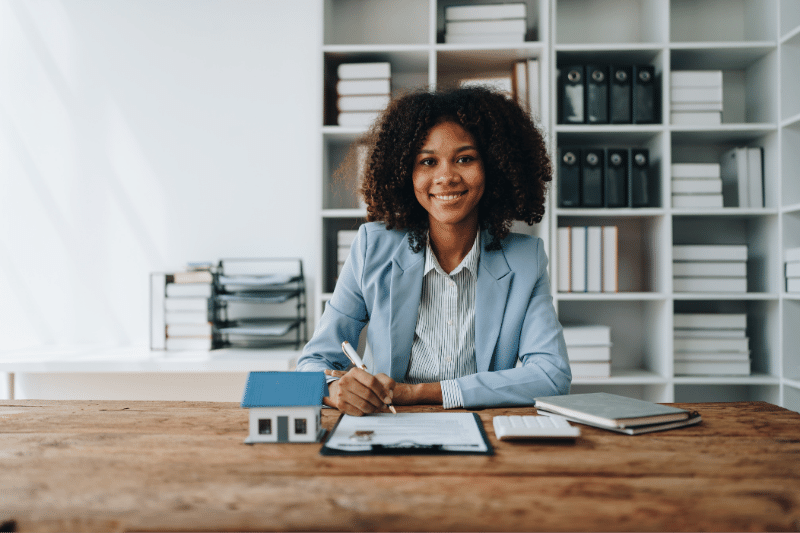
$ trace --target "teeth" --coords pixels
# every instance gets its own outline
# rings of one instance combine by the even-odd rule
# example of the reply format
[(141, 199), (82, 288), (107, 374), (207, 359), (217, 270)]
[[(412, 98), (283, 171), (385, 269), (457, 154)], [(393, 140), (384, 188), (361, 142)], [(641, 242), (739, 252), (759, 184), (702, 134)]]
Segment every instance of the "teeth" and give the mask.
[(445, 200), (452, 200), (457, 198), (461, 195), (459, 194), (455, 194), (451, 195), (434, 195), (436, 199)]

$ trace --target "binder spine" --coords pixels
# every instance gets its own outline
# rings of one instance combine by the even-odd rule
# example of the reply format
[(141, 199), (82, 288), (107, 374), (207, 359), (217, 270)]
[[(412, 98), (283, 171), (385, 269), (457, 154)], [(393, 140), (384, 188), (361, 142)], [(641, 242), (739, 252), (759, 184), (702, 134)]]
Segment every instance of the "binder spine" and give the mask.
[(608, 149), (605, 158), (606, 165), (605, 170), (605, 206), (611, 208), (627, 207), (629, 205), (628, 198), (628, 150), (624, 149)]
[(647, 149), (635, 148), (630, 149), (630, 184), (629, 191), (632, 207), (646, 207), (653, 206), (655, 203), (651, 193), (650, 176), (650, 168), (649, 153)]
[(582, 163), (581, 202), (581, 206), (586, 207), (603, 207), (603, 149), (590, 149), (584, 151), (584, 155)]
[(561, 148), (559, 156), (559, 170), (558, 179), (559, 201), (560, 207), (576, 207), (580, 206), (581, 158), (581, 151), (576, 148)]
[(611, 66), (609, 69), (610, 75), (609, 122), (616, 124), (624, 124), (632, 122), (632, 110), (631, 105), (632, 95), (631, 86), (632, 68), (625, 66)]
[(638, 65), (633, 67), (633, 123), (640, 124), (652, 124), (657, 122), (656, 111), (656, 91), (655, 70), (652, 65)]
[(561, 105), (560, 108), (560, 123), (567, 124), (581, 124), (585, 122), (584, 103), (585, 79), (583, 65), (565, 67), (559, 70), (559, 93)]
[(608, 70), (608, 66), (592, 65), (585, 66), (586, 74), (586, 122), (592, 124), (603, 124), (608, 123), (609, 119)]

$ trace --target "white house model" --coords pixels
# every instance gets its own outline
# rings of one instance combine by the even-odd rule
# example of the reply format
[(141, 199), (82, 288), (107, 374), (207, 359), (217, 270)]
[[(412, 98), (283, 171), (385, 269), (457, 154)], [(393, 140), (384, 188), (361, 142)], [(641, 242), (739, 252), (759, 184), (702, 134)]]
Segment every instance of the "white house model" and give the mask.
[(246, 444), (263, 443), (285, 443), (318, 442), (326, 430), (321, 428), (320, 417), (322, 401), (327, 389), (325, 374), (321, 372), (250, 372), (240, 407), (249, 408), (249, 436), (244, 440)]

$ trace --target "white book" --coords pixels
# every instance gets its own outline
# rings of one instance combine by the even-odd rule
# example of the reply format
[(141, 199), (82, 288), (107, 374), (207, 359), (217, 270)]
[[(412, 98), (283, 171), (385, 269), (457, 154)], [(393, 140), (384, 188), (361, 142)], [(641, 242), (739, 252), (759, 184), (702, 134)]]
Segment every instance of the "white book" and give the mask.
[(342, 247), (343, 246), (350, 247), (355, 240), (358, 234), (358, 230), (339, 230), (337, 233), (337, 242), (338, 246)]
[(684, 337), (673, 339), (674, 350), (678, 358), (678, 352), (749, 352), (749, 338), (740, 339), (734, 338), (693, 338)]
[(746, 262), (742, 261), (680, 261), (678, 262), (673, 262), (673, 276), (678, 277), (746, 277)]
[(150, 350), (161, 350), (165, 349), (165, 299), (166, 274), (162, 273), (150, 273)]
[(171, 297), (165, 299), (164, 306), (166, 311), (207, 311), (208, 307), (208, 299), (200, 297)]
[(674, 329), (674, 337), (677, 338), (689, 337), (696, 338), (746, 338), (746, 331), (743, 327), (742, 329)]
[(672, 86), (670, 90), (670, 101), (674, 103), (686, 102), (689, 103), (712, 102), (722, 102), (723, 98), (722, 90), (722, 86), (708, 86), (696, 87)]
[(698, 193), (705, 194), (719, 194), (721, 199), (722, 187), (722, 182), (720, 178), (714, 179), (704, 178), (692, 179), (687, 178), (683, 179), (672, 180), (672, 194), (694, 194)]
[(520, 43), (525, 42), (525, 32), (509, 32), (507, 33), (488, 33), (466, 34), (457, 34), (445, 33), (445, 43), (452, 44), (497, 44)]
[(723, 196), (726, 207), (750, 207), (748, 177), (749, 172), (748, 157), (748, 152), (747, 148), (738, 147), (727, 151), (721, 157), (720, 165), (721, 169), (721, 178), (723, 182)]
[(368, 112), (345, 112), (339, 113), (337, 121), (339, 126), (354, 127), (364, 127), (369, 126), (379, 118), (381, 112), (377, 111), (370, 111)]
[(212, 285), (208, 283), (192, 283), (182, 284), (168, 283), (166, 286), (166, 295), (169, 297), (202, 297), (209, 298), (212, 294)]
[(748, 167), (747, 179), (749, 187), (749, 192), (748, 197), (749, 203), (749, 207), (764, 207), (764, 180), (762, 158), (763, 160), (763, 148), (759, 147), (748, 148), (748, 155), (747, 159)]
[(680, 375), (750, 375), (750, 361), (682, 361), (676, 360), (674, 364), (674, 373)]
[(800, 277), (800, 261), (795, 261), (791, 262), (785, 262), (785, 276), (788, 278), (795, 278)]
[(369, 79), (365, 80), (342, 80), (338, 81), (336, 86), (338, 95), (342, 96), (347, 95), (384, 95), (391, 94), (390, 79)]
[(586, 227), (574, 226), (571, 229), (571, 292), (586, 292)]
[(670, 103), (670, 112), (717, 112), (723, 112), (723, 103), (720, 101), (716, 101), (712, 102), (674, 102)]
[(486, 87), (506, 94), (510, 97), (513, 96), (513, 88), (512, 77), (510, 76), (486, 77), (467, 78), (461, 79), (459, 83), (460, 87)]
[(362, 79), (391, 78), (391, 64), (388, 62), (372, 62), (370, 63), (344, 63), (339, 65), (337, 69), (338, 79)]
[(486, 4), (455, 6), (449, 6), (445, 7), (445, 21), (451, 21), (477, 20), (486, 19), (495, 19), (526, 18), (526, 3), (509, 3), (507, 4)]
[(618, 292), (618, 226), (602, 226), (603, 240), (602, 251), (603, 256), (602, 263), (603, 276), (602, 285), (603, 292)]
[(603, 325), (568, 325), (563, 327), (564, 339), (568, 349), (575, 346), (607, 346), (611, 345), (610, 327)]
[(570, 362), (570, 367), (573, 378), (599, 378), (610, 377), (611, 373), (611, 366), (610, 362)]
[(800, 293), (800, 278), (786, 278), (786, 292), (796, 293)]
[(674, 354), (674, 359), (684, 361), (750, 361), (750, 351), (745, 352), (682, 352)]
[(568, 357), (570, 362), (586, 362), (590, 361), (605, 362), (609, 362), (611, 358), (610, 352), (611, 348), (609, 344), (604, 346), (567, 346)]
[(716, 126), (721, 125), (721, 113), (716, 111), (679, 111), (677, 112), (670, 112), (670, 122), (672, 125), (685, 126)]
[(168, 337), (166, 340), (166, 350), (172, 351), (193, 350), (211, 350), (213, 346), (213, 341), (211, 337)]
[(513, 92), (516, 102), (524, 109), (528, 110), (528, 87), (527, 62), (523, 60), (515, 62), (513, 68), (513, 78), (512, 82), (513, 86)]
[(722, 70), (674, 70), (670, 72), (670, 86), (717, 86), (721, 87), (723, 82)]
[(386, 108), (390, 101), (390, 95), (362, 95), (358, 96), (340, 96), (337, 101), (337, 109), (342, 112), (355, 111), (380, 111)]
[(723, 198), (721, 193), (713, 194), (701, 194), (672, 194), (672, 207), (677, 208), (723, 208)]
[(570, 274), (571, 254), (570, 227), (559, 227), (557, 231), (558, 238), (557, 243), (558, 273), (558, 292), (570, 292), (571, 288), (571, 283)]
[(540, 67), (539, 62), (536, 58), (527, 60), (528, 88), (528, 108), (532, 117), (537, 118), (541, 117), (540, 96)]
[(720, 163), (673, 163), (671, 166), (671, 176), (673, 180), (682, 179), (721, 179)]
[(599, 226), (586, 227), (587, 248), (586, 249), (587, 286), (586, 288), (587, 292), (602, 292), (602, 279), (603, 275), (602, 264), (602, 228)]
[(166, 311), (165, 316), (165, 321), (167, 325), (178, 324), (204, 324), (209, 322), (208, 310), (206, 309), (201, 311)]
[(800, 247), (796, 247), (794, 248), (788, 248), (784, 250), (784, 261), (789, 262), (800, 261)]
[(516, 18), (514, 19), (492, 20), (475, 20), (446, 22), (445, 29), (448, 35), (465, 34), (498, 33), (520, 33), (524, 34), (527, 30), (525, 18)]
[(747, 315), (744, 313), (675, 313), (673, 319), (674, 328), (697, 328), (704, 329), (708, 328), (725, 329), (742, 329), (746, 328), (746, 321)]
[(747, 282), (746, 278), (726, 277), (683, 277), (679, 278), (673, 278), (673, 288), (674, 292), (720, 292), (743, 293), (747, 292)]
[(166, 328), (167, 338), (176, 337), (200, 337), (198, 336), (206, 337), (211, 335), (213, 330), (212, 324), (208, 322), (200, 324), (168, 324)]
[(747, 245), (712, 245), (673, 245), (673, 260), (676, 261), (747, 261)]

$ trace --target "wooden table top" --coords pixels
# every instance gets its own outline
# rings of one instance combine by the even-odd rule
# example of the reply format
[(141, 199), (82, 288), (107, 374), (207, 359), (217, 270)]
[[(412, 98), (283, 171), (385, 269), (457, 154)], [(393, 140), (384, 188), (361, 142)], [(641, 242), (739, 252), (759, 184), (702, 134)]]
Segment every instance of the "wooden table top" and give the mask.
[[(301, 530), (636, 531), (685, 531), (800, 530), (800, 414), (763, 402), (672, 404), (701, 412), (701, 425), (632, 437), (581, 425), (582, 435), (575, 443), (500, 443), (493, 434), (492, 416), (499, 414), (535, 414), (535, 409), (489, 409), (478, 412), (496, 452), (494, 456), (421, 456), (321, 457), (318, 444), (245, 444), (249, 413), (234, 403), (0, 400), (0, 531)], [(323, 425), (330, 430), (339, 412), (324, 409)], [(439, 407), (398, 409), (438, 411)]]

